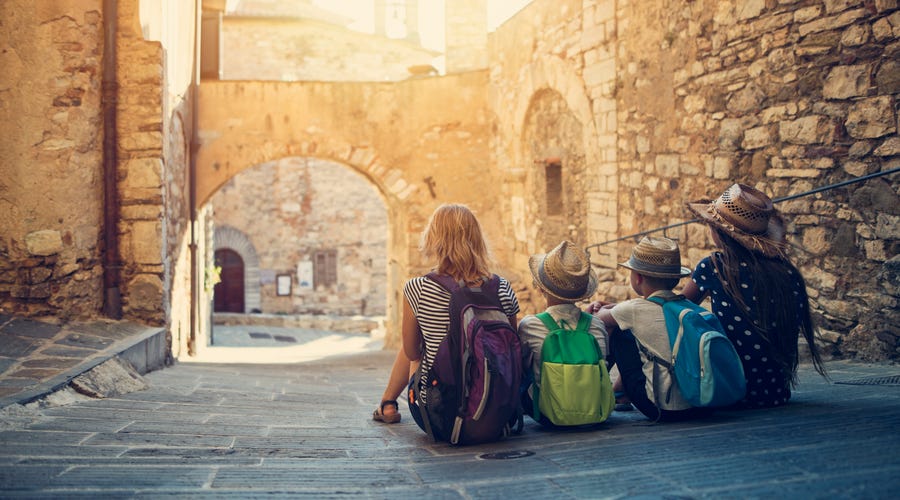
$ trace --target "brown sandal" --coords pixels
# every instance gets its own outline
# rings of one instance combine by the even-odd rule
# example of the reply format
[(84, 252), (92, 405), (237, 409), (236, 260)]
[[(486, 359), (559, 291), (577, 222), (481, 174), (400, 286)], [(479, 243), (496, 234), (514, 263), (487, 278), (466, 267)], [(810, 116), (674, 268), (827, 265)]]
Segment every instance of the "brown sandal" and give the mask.
[[(401, 421), (401, 416), (399, 412), (399, 406), (396, 400), (387, 400), (381, 402), (380, 406), (373, 412), (373, 420), (389, 424), (397, 423)], [(398, 409), (396, 413), (388, 415), (384, 414), (383, 410), (386, 405), (391, 405)]]

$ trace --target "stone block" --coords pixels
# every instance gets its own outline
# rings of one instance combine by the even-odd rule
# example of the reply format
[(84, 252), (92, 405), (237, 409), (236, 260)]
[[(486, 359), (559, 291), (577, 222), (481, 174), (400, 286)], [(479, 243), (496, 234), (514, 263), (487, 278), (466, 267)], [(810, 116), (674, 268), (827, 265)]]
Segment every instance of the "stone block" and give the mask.
[[(878, 89), (878, 94), (884, 95), (887, 94), (895, 94), (900, 92), (900, 62), (896, 61), (885, 61), (879, 68), (875, 76), (875, 84)], [(900, 31), (900, 26), (897, 30)]]
[(25, 237), (26, 248), (31, 255), (40, 256), (47, 256), (59, 253), (63, 248), (63, 243), (60, 231), (54, 230), (41, 230), (28, 233)]
[(667, 178), (673, 178), (678, 177), (680, 170), (679, 168), (680, 164), (680, 158), (678, 155), (664, 154), (660, 154), (656, 156), (655, 165), (655, 171), (660, 177)]
[(135, 189), (146, 188), (159, 189), (162, 184), (161, 176), (163, 168), (162, 158), (137, 158), (126, 161), (121, 167), (124, 172), (126, 172), (126, 176), (122, 184), (124, 189)]
[(605, 60), (601, 60), (590, 66), (585, 67), (583, 75), (586, 86), (591, 87), (601, 84), (605, 82), (615, 80), (616, 76), (616, 68), (615, 59), (611, 58)]
[(877, 156), (895, 156), (900, 155), (900, 137), (892, 136), (887, 139), (879, 146), (874, 150), (873, 154)]
[(713, 161), (713, 178), (718, 179), (729, 179), (732, 177), (733, 161), (731, 157), (718, 156)]
[(162, 230), (160, 221), (135, 221), (131, 223), (131, 255), (123, 256), (123, 258), (129, 258), (135, 262), (143, 264), (160, 264), (162, 261), (161, 246), (162, 238)]
[(889, 257), (887, 253), (886, 242), (881, 240), (872, 240), (863, 242), (864, 250), (867, 258), (875, 261), (882, 262), (887, 261)]
[(154, 132), (136, 132), (119, 137), (119, 145), (122, 150), (130, 152), (137, 151), (155, 151), (162, 152), (164, 142), (161, 132), (152, 131)]
[(841, 12), (850, 8), (858, 5), (860, 3), (856, 0), (825, 0), (824, 3), (826, 13), (831, 14)]
[(821, 6), (815, 5), (816, 6), (805, 7), (798, 9), (794, 12), (794, 22), (801, 23), (806, 23), (810, 21), (819, 17), (821, 13)]
[(817, 169), (803, 169), (781, 168), (771, 168), (766, 171), (766, 175), (770, 177), (790, 177), (813, 178), (820, 177), (823, 173)]
[(880, 42), (888, 40), (894, 37), (893, 27), (887, 18), (881, 18), (872, 24), (872, 33), (875, 40)]
[(829, 142), (831, 130), (828, 126), (828, 119), (823, 116), (813, 115), (804, 117), (791, 121), (783, 121), (779, 123), (779, 136), (782, 141), (794, 144), (815, 144)]
[(859, 65), (845, 66), (838, 66), (832, 69), (826, 77), (823, 89), (823, 96), (827, 99), (845, 99), (867, 95), (871, 82), (869, 66), (864, 64)]
[(893, 98), (889, 96), (879, 96), (859, 101), (850, 106), (845, 124), (848, 134), (855, 139), (877, 138), (897, 131), (896, 117), (893, 109)]
[(900, 216), (879, 212), (876, 216), (875, 236), (881, 239), (890, 240), (900, 240)]
[(744, 133), (744, 137), (741, 146), (745, 149), (751, 150), (761, 148), (771, 144), (771, 136), (769, 132), (769, 128), (766, 126), (762, 126), (749, 129)]
[(812, 227), (803, 231), (803, 245), (806, 250), (814, 255), (820, 255), (826, 252), (830, 249), (829, 234), (825, 228), (819, 227)]

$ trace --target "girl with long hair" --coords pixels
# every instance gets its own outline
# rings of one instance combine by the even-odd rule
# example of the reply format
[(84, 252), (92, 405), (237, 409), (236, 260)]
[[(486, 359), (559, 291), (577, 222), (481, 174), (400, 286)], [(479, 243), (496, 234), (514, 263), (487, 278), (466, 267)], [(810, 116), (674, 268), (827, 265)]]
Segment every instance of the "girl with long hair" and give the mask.
[[(449, 306), (450, 294), (441, 285), (425, 276), (411, 278), (404, 286), (404, 297), (401, 332), (402, 346), (394, 361), (389, 379), (380, 404), (373, 413), (374, 420), (386, 423), (395, 423), (401, 420), (397, 399), (408, 386), (420, 363), (426, 371), (431, 365), (450, 324)], [(434, 271), (470, 286), (480, 286), (492, 277), (490, 252), (478, 220), (467, 206), (459, 204), (443, 204), (433, 212), (422, 234), (419, 250), (432, 263)], [(514, 330), (517, 326), (518, 301), (508, 281), (499, 277), (499, 299)], [(410, 402), (410, 410), (415, 418), (417, 409), (414, 402)]]
[(747, 385), (747, 393), (740, 406), (751, 408), (779, 406), (787, 403), (796, 384), (799, 359), (798, 342), (800, 335), (804, 339), (816, 371), (828, 378), (816, 343), (805, 281), (801, 273), (787, 256), (788, 245), (785, 238), (785, 223), (780, 213), (776, 211), (770, 198), (760, 191), (742, 184), (734, 184), (715, 201), (703, 200), (688, 204), (688, 208), (708, 225), (718, 249), (699, 262), (682, 293), (697, 304), (709, 295), (712, 310), (718, 317), (741, 358)]

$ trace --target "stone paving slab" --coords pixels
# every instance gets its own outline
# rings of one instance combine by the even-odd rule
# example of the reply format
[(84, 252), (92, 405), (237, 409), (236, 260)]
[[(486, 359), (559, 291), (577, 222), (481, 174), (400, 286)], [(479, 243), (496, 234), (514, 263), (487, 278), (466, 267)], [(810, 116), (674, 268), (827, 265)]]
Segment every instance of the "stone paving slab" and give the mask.
[[(470, 447), (455, 447), (430, 441), (415, 425), (402, 404), (403, 422), (385, 426), (370, 420), (386, 380), (393, 353), (379, 351), (362, 355), (287, 365), (238, 365), (182, 364), (145, 375), (150, 389), (107, 400), (78, 400), (66, 406), (41, 409), (14, 429), (0, 432), (0, 497), (57, 498), (99, 497), (332, 498), (736, 498), (895, 498), (900, 485), (900, 386), (830, 384), (802, 365), (801, 382), (790, 405), (778, 409), (719, 413), (700, 421), (652, 425), (636, 412), (614, 414), (607, 423), (583, 431), (547, 431), (528, 419), (524, 434), (500, 442)], [(832, 362), (828, 366), (835, 381), (900, 374), (899, 366)], [(506, 453), (518, 459), (493, 460), (486, 457)]]
[[(64, 388), (73, 379), (115, 356), (123, 356), (135, 365), (139, 372), (143, 373), (163, 364), (165, 353), (163, 347), (153, 340), (164, 336), (164, 330), (122, 321), (95, 321), (62, 325), (6, 315), (0, 315), (0, 409), (15, 404), (30, 402)], [(148, 342), (159, 348), (144, 348)]]

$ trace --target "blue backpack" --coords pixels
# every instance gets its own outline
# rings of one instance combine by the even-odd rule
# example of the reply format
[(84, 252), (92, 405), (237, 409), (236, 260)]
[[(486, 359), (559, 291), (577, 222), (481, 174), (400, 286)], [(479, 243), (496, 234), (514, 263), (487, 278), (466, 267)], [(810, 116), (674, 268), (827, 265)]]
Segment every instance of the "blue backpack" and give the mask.
[(725, 334), (721, 324), (714, 314), (679, 294), (670, 299), (654, 296), (647, 299), (662, 306), (672, 353), (671, 360), (653, 359), (673, 373), (681, 394), (687, 402), (696, 407), (716, 407), (732, 405), (744, 398), (746, 391), (746, 382), (740, 358), (731, 342)]
[[(521, 432), (524, 423), (519, 391), (523, 372), (519, 337), (502, 308), (499, 297), (499, 279), (495, 274), (480, 287), (464, 287), (448, 276), (429, 273), (426, 277), (450, 291), (450, 322), (446, 336), (440, 343), (432, 366), (424, 374), (420, 366), (414, 384), (414, 396), (421, 409), (423, 429), (437, 441), (445, 441), (455, 445), (482, 443), (496, 440), (515, 432)], [(425, 377), (424, 383), (420, 383), (421, 377)], [(426, 394), (422, 397), (423, 386)]]

